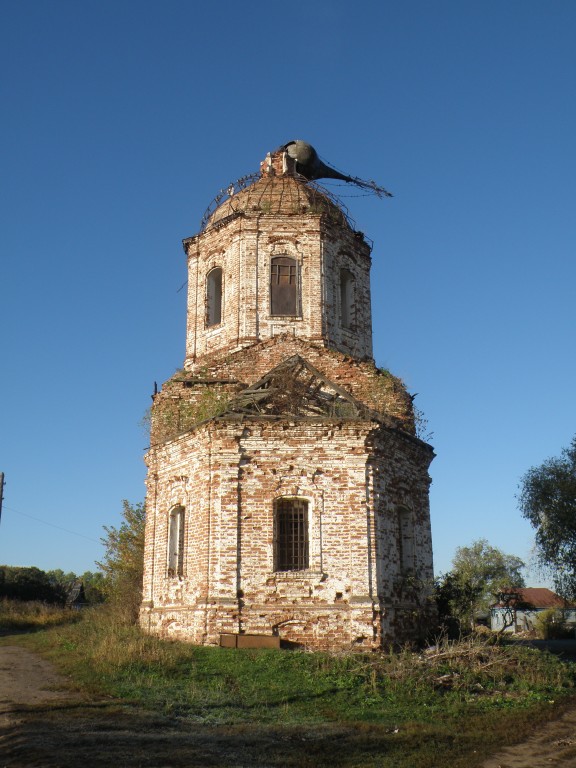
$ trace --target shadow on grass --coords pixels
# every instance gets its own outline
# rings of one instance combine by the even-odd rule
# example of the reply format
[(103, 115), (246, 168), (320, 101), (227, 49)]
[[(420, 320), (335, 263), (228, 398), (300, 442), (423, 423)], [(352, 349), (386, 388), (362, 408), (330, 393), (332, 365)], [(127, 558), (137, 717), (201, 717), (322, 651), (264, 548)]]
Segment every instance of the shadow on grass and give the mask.
[(210, 726), (195, 724), (180, 718), (170, 718), (112, 703), (83, 704), (71, 703), (52, 707), (22, 708), (17, 711), (18, 720), (0, 728), (0, 742), (3, 748), (3, 765), (18, 768), (40, 765), (44, 768), (77, 768), (84, 765), (93, 768), (118, 765), (127, 768), (158, 766), (165, 768), (223, 767), (278, 768), (370, 768), (374, 766), (381, 768), (432, 768), (437, 765), (444, 765), (454, 741), (454, 735), (427, 732), (424, 728), (420, 732), (390, 733), (381, 726), (347, 725), (292, 727), (268, 727), (256, 725)]
[(79, 620), (66, 617), (60, 619), (54, 619), (48, 624), (41, 624), (32, 621), (28, 622), (24, 620), (17, 622), (6, 622), (0, 621), (0, 638), (36, 633), (45, 631), (52, 628), (65, 625), (69, 625)]

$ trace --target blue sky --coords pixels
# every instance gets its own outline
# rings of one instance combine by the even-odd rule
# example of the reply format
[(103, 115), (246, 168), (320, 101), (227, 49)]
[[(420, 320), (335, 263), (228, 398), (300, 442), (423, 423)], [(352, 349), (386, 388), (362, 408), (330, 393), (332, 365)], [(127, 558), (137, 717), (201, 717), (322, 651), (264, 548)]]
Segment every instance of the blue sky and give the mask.
[(185, 261), (180, 240), (197, 233), (204, 210), (223, 186), (257, 169), (266, 152), (291, 139), (303, 138), (340, 171), (376, 181), (395, 193), (391, 201), (359, 196), (355, 188), (335, 187), (361, 230), (374, 240), (372, 279), (375, 361), (403, 378), (427, 418), (437, 456), (432, 466), (431, 502), (436, 571), (448, 571), (455, 549), (480, 538), (529, 561), (533, 532), (518, 511), (515, 496), (522, 473), (568, 445), (576, 430), (574, 316), (576, 273), (576, 4), (572, 0), (392, 1), (303, 0), (208, 4), (119, 0), (4, 0), (0, 5), (1, 108), (0, 465), (7, 480), (0, 532), (0, 563), (81, 572), (95, 569), (104, 525), (119, 525), (123, 497), (135, 503), (144, 499), (146, 433), (139, 425), (154, 388), (183, 364), (185, 332)]

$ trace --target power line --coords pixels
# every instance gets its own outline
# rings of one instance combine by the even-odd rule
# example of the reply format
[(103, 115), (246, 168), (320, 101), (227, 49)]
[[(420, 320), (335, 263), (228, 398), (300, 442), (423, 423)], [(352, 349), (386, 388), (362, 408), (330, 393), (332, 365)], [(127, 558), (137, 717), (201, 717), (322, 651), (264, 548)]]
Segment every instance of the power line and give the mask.
[(101, 544), (102, 542), (93, 538), (52, 523), (24, 512), (19, 511), (13, 508), (4, 505), (4, 509), (13, 512), (17, 514), (34, 520), (43, 524), (60, 530), (65, 532), (88, 540), (96, 543)]

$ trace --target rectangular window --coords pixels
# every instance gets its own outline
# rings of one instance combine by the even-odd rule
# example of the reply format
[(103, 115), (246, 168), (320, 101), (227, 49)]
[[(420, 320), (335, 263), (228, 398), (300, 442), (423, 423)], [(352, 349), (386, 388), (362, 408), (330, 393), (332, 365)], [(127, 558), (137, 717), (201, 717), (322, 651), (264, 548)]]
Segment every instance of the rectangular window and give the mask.
[(271, 315), (276, 316), (296, 316), (298, 313), (298, 285), (297, 264), (296, 260), (289, 257), (282, 256), (273, 258), (271, 262), (270, 279), (270, 307)]
[(308, 502), (300, 499), (278, 499), (275, 506), (275, 571), (283, 571), (304, 570), (309, 568), (308, 515)]
[(408, 572), (414, 568), (414, 530), (412, 513), (407, 509), (401, 507), (398, 511), (399, 535), (400, 563), (402, 572)]
[(354, 278), (351, 272), (346, 269), (340, 269), (340, 296), (341, 326), (347, 329), (351, 329), (353, 324), (354, 283)]
[(168, 572), (169, 576), (182, 576), (184, 569), (184, 507), (178, 506), (171, 511), (169, 519), (168, 546)]
[(218, 267), (211, 270), (207, 276), (206, 316), (206, 325), (208, 327), (220, 324), (222, 319), (222, 269)]

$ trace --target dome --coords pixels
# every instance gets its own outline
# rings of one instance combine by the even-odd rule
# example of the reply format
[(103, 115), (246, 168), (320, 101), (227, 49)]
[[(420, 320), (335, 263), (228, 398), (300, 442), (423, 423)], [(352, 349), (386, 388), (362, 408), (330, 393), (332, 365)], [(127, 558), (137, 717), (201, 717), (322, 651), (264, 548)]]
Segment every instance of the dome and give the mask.
[(347, 214), (340, 205), (333, 201), (326, 190), (320, 190), (316, 185), (297, 175), (274, 175), (270, 174), (258, 177), (252, 182), (237, 191), (231, 185), (227, 198), (213, 210), (209, 209), (204, 220), (205, 224), (203, 228), (208, 228), (236, 214), (242, 213), (283, 216), (310, 214), (324, 214), (336, 223), (352, 228)]

